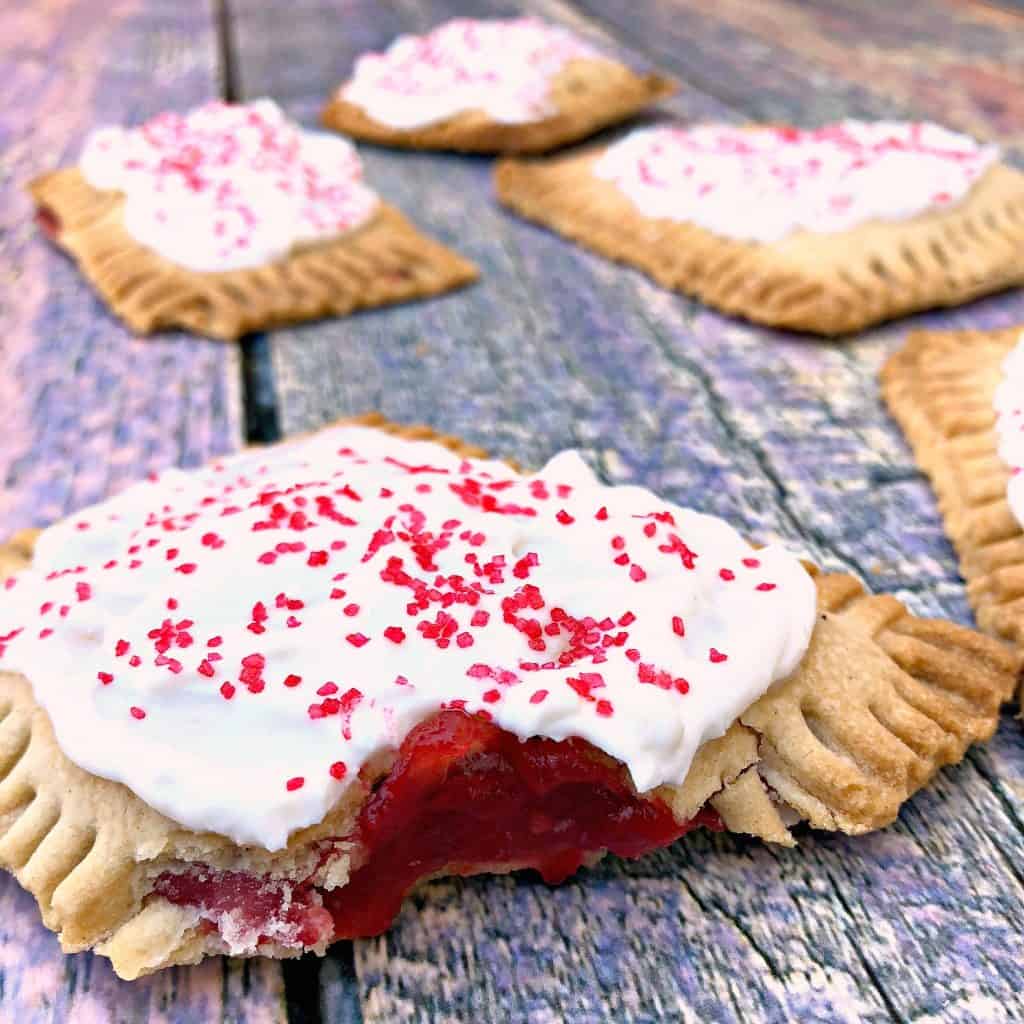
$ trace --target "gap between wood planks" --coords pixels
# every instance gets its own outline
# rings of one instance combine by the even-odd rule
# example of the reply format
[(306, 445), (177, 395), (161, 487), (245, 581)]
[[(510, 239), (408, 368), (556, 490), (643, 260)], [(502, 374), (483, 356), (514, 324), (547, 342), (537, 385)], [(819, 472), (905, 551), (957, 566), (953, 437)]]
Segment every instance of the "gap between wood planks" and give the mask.
[[(241, 338), (240, 346), (245, 440), (250, 443), (269, 443), (280, 439), (281, 435), (267, 337), (265, 333), (254, 333)], [(232, 9), (230, 0), (212, 0), (216, 27), (220, 92), (222, 99), (228, 102), (237, 102), (239, 98), (237, 59), (232, 20)]]
[[(245, 440), (250, 443), (267, 443), (279, 440), (281, 436), (267, 334), (258, 333), (244, 336), (240, 343)], [(320, 1024), (323, 1020), (321, 994), (321, 957), (307, 955), (294, 960), (281, 961), (288, 1024)], [(232, 21), (232, 9), (229, 0), (213, 0), (217, 39), (219, 75), (221, 99), (236, 103), (239, 99), (236, 55)], [(354, 951), (351, 942), (345, 941), (332, 946), (331, 957), (340, 968), (339, 974), (347, 981), (348, 998), (344, 1001), (345, 1015), (335, 1019), (338, 1024), (361, 1024), (362, 1014), (354, 963)]]

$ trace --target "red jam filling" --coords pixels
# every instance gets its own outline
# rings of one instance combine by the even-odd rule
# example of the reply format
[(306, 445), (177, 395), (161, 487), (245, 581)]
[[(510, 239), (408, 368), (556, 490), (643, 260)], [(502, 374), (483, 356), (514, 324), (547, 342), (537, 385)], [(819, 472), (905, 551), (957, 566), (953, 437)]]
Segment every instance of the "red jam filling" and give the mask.
[(215, 921), (229, 913), (264, 938), (306, 947), (324, 938), (339, 939), (377, 935), (389, 927), (416, 881), (438, 874), (469, 874), (502, 866), (535, 867), (549, 884), (560, 882), (576, 871), (590, 854), (605, 850), (630, 859), (670, 843), (695, 827), (723, 828), (716, 813), (706, 808), (690, 821), (679, 823), (663, 801), (638, 797), (624, 768), (578, 738), (557, 742), (539, 737), (523, 742), (492, 724), (458, 711), (446, 711), (410, 732), (392, 769), (364, 804), (353, 836), (365, 850), (366, 860), (342, 889), (319, 892), (309, 883), (295, 884), (200, 868), (185, 874), (165, 874), (158, 879), (154, 890), (172, 903), (198, 907), (206, 919)]
[(168, 872), (158, 877), (153, 891), (174, 904), (199, 908), (208, 923), (221, 924), (226, 914), (232, 916), (234, 932), (247, 932), (259, 942), (277, 942), (284, 945), (310, 947), (333, 936), (333, 919), (316, 901), (315, 889), (308, 883), (299, 884), (236, 872), (217, 872), (206, 869), (194, 869), (182, 874)]
[(35, 221), (38, 226), (51, 240), (55, 240), (59, 236), (62, 226), (61, 220), (54, 210), (48, 207), (40, 206), (35, 211)]

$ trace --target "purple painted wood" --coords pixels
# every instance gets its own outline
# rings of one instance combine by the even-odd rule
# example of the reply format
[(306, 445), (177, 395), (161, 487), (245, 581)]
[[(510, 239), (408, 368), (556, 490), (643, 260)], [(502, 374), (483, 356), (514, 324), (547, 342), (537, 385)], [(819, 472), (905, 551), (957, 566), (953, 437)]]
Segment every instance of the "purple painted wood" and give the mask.
[[(484, 275), (478, 287), (432, 303), (274, 334), (270, 346), (282, 428), (288, 434), (374, 407), (401, 421), (423, 421), (535, 466), (564, 445), (577, 445), (610, 481), (641, 481), (673, 498), (725, 516), (759, 538), (787, 537), (824, 565), (858, 571), (873, 587), (894, 589), (919, 611), (969, 620), (964, 593), (928, 487), (879, 401), (874, 373), (911, 325), (999, 325), (1024, 320), (1024, 295), (1011, 295), (881, 328), (846, 346), (808, 341), (727, 320), (503, 213), (492, 203), (489, 162), (434, 154), (404, 154), (363, 147), (370, 181), (432, 231), (477, 261)], [(1024, 920), (1018, 871), (1023, 851), (1019, 778), (1024, 743), (1018, 723), (1007, 719), (996, 741), (910, 803), (896, 826), (868, 838), (807, 837), (799, 852), (779, 851), (740, 840), (696, 836), (636, 864), (609, 862), (554, 891), (527, 877), (436, 882), (421, 889), (388, 936), (354, 945), (358, 984), (366, 1021), (523, 1019), (532, 1021), (661, 1020), (1010, 1020), (1023, 976)], [(243, 92), (280, 94), (293, 113), (312, 122), (325, 94), (364, 46), (378, 47), (399, 30), (421, 30), (467, 8), (450, 1), (375, 5), (304, 0), (293, 8), (294, 32), (279, 39), (266, 9), (242, 8), (236, 25)], [(705, 93), (689, 85), (669, 108), (682, 117), (816, 116), (895, 109), (863, 84), (775, 69), (762, 57), (739, 74), (744, 87)], [(726, 80), (735, 30), (705, 12), (677, 26), (675, 5), (610, 5), (618, 35), (681, 74), (718, 60), (713, 87)], [(525, 5), (610, 43), (600, 24), (557, 0)], [(349, 988), (330, 964), (322, 974), (325, 1010)], [(508, 13), (515, 8), (498, 2), (474, 5), (474, 12)], [(733, 53), (734, 63), (758, 52), (756, 38)]]
[(1024, 157), (1021, 145), (1022, 22), (1021, 15), (992, 9), (985, 3), (935, 0), (901, 5), (872, 0), (865, 4), (840, 0), (809, 5), (787, 0), (751, 5), (739, 0), (723, 0), (711, 9), (699, 0), (656, 0), (631, 7), (611, 0), (578, 0), (576, 6), (686, 79), (740, 106), (756, 119), (816, 123), (845, 116), (922, 118), (942, 121), (950, 126), (1003, 142), (1018, 161)]
[[(170, 106), (188, 106), (216, 94), (216, 39), (209, 8), (204, 2), (172, 3), (162, 0), (125, 0), (100, 10), (83, 0), (64, 0), (43, 5), (7, 4), (0, 12), (0, 36), (9, 47), (0, 63), (0, 257), (4, 330), (0, 342), (0, 535), (29, 524), (46, 522), (103, 496), (146, 471), (170, 464), (193, 464), (240, 445), (242, 436), (238, 357), (235, 349), (176, 336), (152, 342), (137, 340), (108, 316), (69, 262), (46, 244), (34, 229), (23, 185), (31, 176), (75, 157), (82, 136), (98, 121), (132, 121)], [(264, 962), (245, 965), (216, 960), (197, 970), (175, 970), (132, 984), (117, 981), (105, 960), (87, 955), (63, 956), (54, 936), (41, 925), (35, 904), (8, 875), (0, 875), (0, 1022), (146, 1020), (180, 1024), (218, 1019), (273, 1023), (286, 1019), (280, 967)]]
[(0, 127), (3, 194), (0, 200), (0, 279), (6, 283), (5, 327), (0, 349), (0, 406), (4, 414), (0, 440), (0, 535), (22, 526), (49, 521), (96, 499), (147, 470), (170, 464), (194, 464), (241, 443), (238, 356), (234, 349), (172, 335), (153, 342), (136, 339), (109, 315), (69, 261), (50, 247), (33, 227), (24, 184), (36, 174), (75, 158), (84, 134), (98, 122), (138, 120), (168, 106), (192, 104), (216, 94), (216, 41), (209, 13), (204, 3), (125, 2), (100, 19), (93, 4), (66, 1), (45, 6), (11, 5), (0, 23), (3, 38), (21, 41), (3, 63)]
[[(268, 344), (282, 424), (288, 434), (373, 407), (403, 421), (421, 420), (535, 465), (560, 447), (576, 444), (610, 481), (641, 481), (673, 498), (726, 516), (757, 537), (785, 536), (827, 566), (852, 568), (877, 587), (894, 588), (919, 610), (968, 620), (967, 606), (931, 495), (878, 399), (874, 372), (911, 324), (885, 326), (845, 346), (814, 343), (726, 320), (498, 211), (491, 198), (488, 161), (366, 150), (370, 180), (432, 232), (477, 260), (485, 275), (479, 287), (433, 302), (275, 333)], [(554, 891), (528, 877), (434, 883), (421, 889), (389, 935), (354, 947), (334, 954), (319, 973), (319, 1012), (324, 1019), (382, 1021), (811, 1020), (1011, 1020), (1024, 979), (1024, 919), (1019, 864), (1024, 862), (1024, 734), (1008, 718), (994, 742), (912, 801), (894, 827), (867, 838), (809, 837), (796, 853), (701, 834), (634, 864), (611, 861)], [(70, 155), (94, 120), (133, 118), (213, 94), (216, 44), (209, 9), (197, 1), (126, 0), (101, 20), (83, 0), (64, 0), (37, 11), (26, 4), (0, 12), (0, 38), (15, 39), (0, 78), (0, 157), (8, 190), (0, 202), (0, 280), (13, 284), (0, 356), (1, 529), (54, 517), (157, 465), (195, 462), (239, 443), (238, 368), (234, 350), (174, 338), (154, 344), (135, 341), (106, 317), (72, 269), (36, 239), (17, 183)], [(855, 74), (813, 50), (830, 26), (851, 24), (847, 0), (831, 0), (809, 15), (787, 0), (764, 4), (748, 27), (731, 1), (696, 18), (680, 4), (621, 5), (534, 0), (528, 8), (572, 25), (641, 65), (652, 59), (693, 80), (667, 108), (683, 118), (806, 117), (916, 110), (912, 75), (888, 98), (866, 76), (875, 42), (857, 38)], [(0, 1019), (284, 1020), (284, 989), (277, 965), (212, 963), (126, 986), (90, 956), (62, 957), (24, 892), (0, 879)], [(468, 9), (454, 1), (297, 0), (284, 15), (279, 4), (234, 3), (235, 76), (244, 97), (271, 94), (309, 122), (358, 52)], [(1018, 292), (911, 323), (987, 326), (1024, 321), (1024, 298)], [(293, 1017), (317, 1013), (317, 971), (290, 970)], [(978, 83), (988, 54), (1015, 52), (977, 30), (963, 51)], [(963, 4), (956, 22), (965, 32), (992, 20)], [(899, 18), (874, 6), (867, 24), (888, 33)], [(480, 0), (477, 13), (511, 13), (518, 5)], [(931, 14), (906, 12), (916, 31), (940, 24)]]
[[(1024, 9), (999, 10), (997, 5), (968, 1), (922, 0), (911, 4), (896, 4), (882, 0), (820, 0), (812, 5), (793, 0), (774, 0), (772, 4), (750, 5), (738, 0), (725, 0), (715, 5), (715, 19), (762, 42), (762, 54), (776, 64), (793, 69), (805, 81), (816, 73), (858, 84), (873, 93), (965, 131), (1019, 146), (1024, 104)], [(673, 9), (688, 6), (694, 13), (703, 14), (707, 6), (690, 0), (673, 0)], [(608, 6), (597, 0), (592, 7), (596, 13)]]

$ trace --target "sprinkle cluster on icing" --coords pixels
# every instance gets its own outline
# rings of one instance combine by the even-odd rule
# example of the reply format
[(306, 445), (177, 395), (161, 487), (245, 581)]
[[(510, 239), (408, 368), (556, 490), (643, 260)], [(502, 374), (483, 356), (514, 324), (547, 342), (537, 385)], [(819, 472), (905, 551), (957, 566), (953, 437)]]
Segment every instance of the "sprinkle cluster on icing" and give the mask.
[(353, 146), (338, 136), (301, 130), (269, 99), (242, 105), (211, 102), (186, 114), (164, 113), (135, 128), (108, 127), (95, 130), (87, 139), (78, 168), (92, 187), (125, 193), (124, 224), (131, 236), (179, 265), (202, 271), (221, 271), (263, 265), (286, 256), (294, 247), (329, 240), (367, 220), (377, 205), (377, 196), (363, 184), (361, 164)]
[(295, 829), (320, 821), (371, 756), (396, 747), (415, 725), (444, 708), (462, 708), (520, 736), (583, 737), (627, 765), (640, 791), (684, 778), (698, 745), (719, 734), (773, 682), (793, 671), (805, 651), (815, 619), (814, 585), (795, 557), (776, 545), (754, 551), (726, 522), (666, 503), (639, 486), (604, 487), (574, 452), (561, 453), (536, 475), (518, 476), (502, 463), (461, 459), (439, 445), (399, 440), (366, 428), (344, 427), (302, 441), (241, 455), (196, 472), (168, 471), (42, 533), (33, 568), (0, 587), (0, 668), (24, 672), (50, 716), (63, 751), (86, 770), (124, 783), (148, 803), (184, 824), (276, 850)]
[(996, 430), (999, 456), (1011, 472), (1007, 487), (1007, 500), (1016, 519), (1024, 528), (1024, 331), (1015, 347), (1007, 356), (1002, 366), (1002, 378), (994, 395), (994, 408), (997, 414)]
[(411, 128), (433, 123), (467, 110), (478, 110), (503, 123), (522, 123), (540, 119), (552, 112), (548, 94), (551, 80), (572, 59), (589, 59), (599, 56), (593, 48), (567, 30), (533, 18), (484, 21), (460, 18), (444, 23), (424, 36), (400, 35), (385, 52), (366, 54), (357, 60), (351, 79), (340, 91), (343, 99), (364, 109), (376, 121), (398, 128)]
[(724, 124), (704, 124), (692, 128), (662, 127), (635, 130), (608, 148), (594, 166), (593, 174), (615, 183), (645, 216), (691, 222), (722, 236), (761, 242), (776, 242), (798, 231), (840, 233), (870, 220), (897, 220), (948, 207), (962, 199), (986, 169), (998, 159), (997, 147), (980, 145), (970, 138), (929, 123), (846, 121), (811, 130), (782, 127), (745, 128)]

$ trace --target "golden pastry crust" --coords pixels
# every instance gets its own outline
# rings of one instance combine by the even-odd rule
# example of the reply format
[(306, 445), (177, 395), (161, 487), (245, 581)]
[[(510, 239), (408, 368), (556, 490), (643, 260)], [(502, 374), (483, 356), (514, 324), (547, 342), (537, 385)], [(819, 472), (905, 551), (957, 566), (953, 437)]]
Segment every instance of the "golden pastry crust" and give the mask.
[[(953, 624), (914, 618), (892, 597), (867, 595), (852, 576), (817, 576), (819, 617), (807, 655), (796, 672), (773, 687), (719, 738), (702, 746), (684, 782), (655, 791), (685, 821), (710, 801), (729, 829), (787, 845), (794, 842), (779, 810), (786, 809), (818, 828), (860, 833), (890, 823), (902, 803), (942, 766), (960, 760), (970, 743), (990, 737), (1015, 681), (1020, 658), (996, 642)], [(125, 979), (229, 950), (216, 932), (201, 929), (197, 912), (148, 896), (156, 875), (195, 864), (296, 880), (307, 878), (315, 865), (317, 839), (349, 834), (364, 793), (355, 786), (324, 821), (293, 836), (286, 849), (277, 853), (237, 845), (219, 835), (191, 832), (157, 813), (122, 785), (93, 776), (71, 763), (57, 745), (48, 716), (35, 702), (27, 678), (0, 672), (0, 861), (36, 898), (47, 926), (58, 932), (64, 950), (97, 949)], [(375, 415), (358, 421), (406, 437), (436, 440), (463, 454), (476, 457), (481, 451), (422, 427), (400, 428)], [(343, 887), (362, 853), (353, 843), (317, 877), (322, 888)], [(0, 575), (29, 565), (33, 538), (27, 531), (0, 550)], [(267, 943), (251, 949), (250, 955), (294, 956), (296, 949)], [(492, 870), (510, 870), (516, 865), (492, 865)]]
[(982, 630), (1019, 646), (1024, 646), (1024, 534), (1006, 499), (1010, 471), (999, 457), (993, 396), (1002, 376), (1002, 362), (1021, 336), (1022, 328), (991, 331), (918, 332), (910, 335), (904, 347), (887, 361), (881, 372), (882, 393), (910, 443), (917, 461), (929, 477), (936, 492), (946, 530), (957, 551), (969, 599)]
[(672, 80), (657, 74), (638, 74), (616, 61), (605, 59), (577, 59), (571, 61), (551, 81), (550, 100), (556, 112), (540, 121), (518, 124), (496, 122), (482, 111), (466, 111), (436, 123), (412, 129), (398, 129), (373, 120), (360, 107), (341, 98), (342, 85), (328, 102), (321, 114), (321, 121), (327, 127), (357, 139), (394, 147), (486, 153), (541, 153), (588, 137), (603, 128), (629, 118), (648, 106), (675, 93), (678, 87)]
[(609, 258), (639, 268), (663, 286), (693, 296), (722, 311), (768, 325), (832, 336), (859, 330), (871, 324), (930, 307), (955, 305), (1024, 281), (1024, 175), (1001, 164), (991, 167), (956, 207), (897, 222), (873, 221), (836, 235), (800, 232), (772, 245), (723, 238), (693, 224), (645, 217), (614, 183), (596, 177), (591, 169), (604, 150), (592, 149), (539, 161), (502, 160), (494, 171), (497, 198), (512, 210)]
[(60, 226), (54, 240), (76, 260), (81, 270), (111, 308), (132, 330), (145, 335), (164, 328), (180, 328), (218, 340), (236, 340), (247, 332), (329, 316), (344, 316), (356, 310), (400, 303), (446, 292), (477, 279), (476, 266), (418, 231), (400, 212), (383, 202), (368, 222), (332, 242), (310, 246), (274, 263), (255, 268), (218, 272), (199, 272), (179, 266), (134, 239), (123, 227), (123, 194), (93, 189), (76, 168), (65, 168), (35, 179), (28, 188), (38, 208), (55, 215)]

